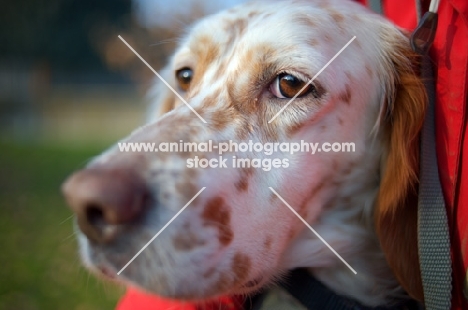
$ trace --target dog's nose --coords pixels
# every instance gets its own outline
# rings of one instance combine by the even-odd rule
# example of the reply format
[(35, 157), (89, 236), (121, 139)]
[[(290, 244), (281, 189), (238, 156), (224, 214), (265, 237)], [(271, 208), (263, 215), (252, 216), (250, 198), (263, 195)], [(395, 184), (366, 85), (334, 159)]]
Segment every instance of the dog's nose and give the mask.
[(133, 171), (122, 169), (117, 170), (105, 169), (85, 169), (75, 173), (66, 180), (62, 187), (62, 191), (70, 207), (76, 215), (78, 224), (82, 232), (91, 240), (98, 243), (106, 243), (115, 239), (123, 224), (127, 224), (131, 223), (135, 220), (143, 213), (145, 202), (148, 196), (148, 191), (146, 186), (142, 179), (137, 176)]

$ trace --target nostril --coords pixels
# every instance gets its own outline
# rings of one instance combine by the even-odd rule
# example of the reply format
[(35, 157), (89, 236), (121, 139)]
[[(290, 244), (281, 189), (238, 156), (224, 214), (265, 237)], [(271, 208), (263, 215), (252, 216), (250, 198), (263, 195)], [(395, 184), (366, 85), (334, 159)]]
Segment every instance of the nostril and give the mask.
[(106, 224), (104, 214), (101, 207), (95, 203), (91, 203), (86, 206), (86, 215), (85, 215), (88, 222), (92, 225), (97, 227), (102, 226)]
[(121, 169), (117, 170), (97, 169), (86, 169), (73, 174), (64, 184), (62, 189), (70, 207), (75, 213), (77, 217), (79, 227), (89, 238), (99, 242), (106, 242), (111, 240), (116, 237), (119, 226), (130, 224), (139, 218), (143, 213), (147, 202), (148, 190), (144, 181), (131, 170)]

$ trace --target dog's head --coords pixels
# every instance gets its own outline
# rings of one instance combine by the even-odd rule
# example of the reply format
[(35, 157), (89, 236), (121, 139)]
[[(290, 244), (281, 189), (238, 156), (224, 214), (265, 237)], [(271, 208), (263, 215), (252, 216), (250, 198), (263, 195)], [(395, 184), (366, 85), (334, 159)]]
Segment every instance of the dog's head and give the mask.
[[(203, 19), (190, 30), (162, 74), (170, 86), (188, 103), (189, 107), (164, 84), (160, 83), (153, 89), (154, 101), (150, 122), (122, 141), (128, 143), (172, 143), (173, 150), (186, 142), (197, 143), (262, 143), (272, 147), (272, 154), (253, 150), (244, 152), (234, 147), (219, 156), (219, 149), (164, 152), (123, 152), (117, 145), (96, 158), (85, 169), (74, 174), (64, 185), (64, 191), (77, 219), (82, 257), (87, 266), (157, 294), (180, 299), (204, 299), (223, 294), (248, 293), (272, 281), (289, 269), (297, 267), (342, 268), (342, 262), (313, 235), (285, 203), (290, 206), (313, 227), (346, 259), (352, 261), (359, 251), (380, 251), (374, 233), (373, 216), (382, 240), (389, 240), (402, 232), (385, 230), (384, 220), (390, 222), (415, 183), (417, 150), (415, 146), (424, 108), (424, 92), (413, 68), (414, 60), (406, 37), (394, 26), (350, 1), (277, 1), (249, 3)], [(280, 143), (302, 143), (317, 143), (319, 148), (329, 143), (331, 152), (298, 152), (294, 154), (280, 147)], [(225, 159), (225, 166), (216, 168), (195, 168), (197, 158), (216, 164)], [(332, 143), (353, 143), (355, 148), (350, 152), (332, 152)], [(355, 36), (355, 40), (330, 63), (328, 63)], [(383, 242), (384, 249), (395, 250), (396, 245)], [(356, 263), (363, 273), (368, 262)], [(403, 273), (401, 282), (411, 275)], [(137, 258), (125, 266), (138, 253)]]

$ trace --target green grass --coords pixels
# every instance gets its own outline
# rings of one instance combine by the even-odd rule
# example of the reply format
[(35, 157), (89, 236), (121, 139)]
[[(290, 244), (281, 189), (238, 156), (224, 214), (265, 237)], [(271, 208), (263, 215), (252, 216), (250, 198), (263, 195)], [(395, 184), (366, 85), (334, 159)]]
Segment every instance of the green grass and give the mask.
[(106, 146), (99, 146), (83, 148), (69, 148), (57, 146), (31, 145), (0, 141), (0, 309), (77, 309), (81, 310), (102, 309), (113, 309), (123, 290), (108, 283), (104, 283), (88, 273), (80, 264), (75, 237), (73, 233), (71, 214), (59, 192), (61, 182), (74, 170), (83, 166), (89, 158), (101, 152)]

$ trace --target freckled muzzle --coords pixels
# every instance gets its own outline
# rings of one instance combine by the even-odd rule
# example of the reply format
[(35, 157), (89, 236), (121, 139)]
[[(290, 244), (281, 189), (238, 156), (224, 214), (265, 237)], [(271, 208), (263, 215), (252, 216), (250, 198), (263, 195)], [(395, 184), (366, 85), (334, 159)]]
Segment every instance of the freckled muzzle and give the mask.
[[(62, 191), (69, 206), (75, 214), (79, 228), (88, 238), (92, 242), (100, 244), (108, 244), (115, 240), (126, 226), (136, 224), (145, 214), (148, 209), (154, 208), (160, 204), (162, 197), (157, 196), (168, 187), (168, 182), (176, 184), (182, 182), (187, 176), (183, 173), (186, 169), (181, 158), (188, 154), (176, 154), (160, 153), (142, 150), (138, 151), (123, 151), (115, 147), (94, 160), (88, 167), (73, 174), (62, 184)], [(180, 116), (174, 115), (173, 116), (141, 128), (128, 137), (125, 141), (136, 143), (152, 143), (171, 142), (195, 136), (191, 122)], [(191, 197), (191, 193), (184, 188), (178, 194)], [(171, 195), (177, 194), (171, 191)]]

